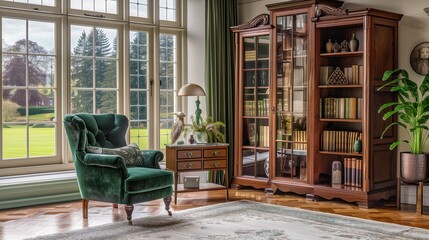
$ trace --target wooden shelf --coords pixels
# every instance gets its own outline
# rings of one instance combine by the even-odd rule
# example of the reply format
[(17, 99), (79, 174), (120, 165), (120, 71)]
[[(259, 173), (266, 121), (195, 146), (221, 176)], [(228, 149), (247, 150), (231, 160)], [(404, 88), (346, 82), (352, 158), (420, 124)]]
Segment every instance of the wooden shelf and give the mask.
[(364, 86), (360, 85), (320, 85), (317, 87), (323, 89), (338, 88), (361, 88)]
[(225, 190), (226, 188), (225, 186), (217, 184), (211, 183), (200, 183), (199, 186), (199, 188), (184, 188), (183, 184), (178, 184), (177, 191), (178, 193), (183, 192), (189, 192), (202, 191), (221, 190)]
[(320, 154), (335, 155), (348, 156), (352, 156), (363, 157), (363, 154), (361, 153), (353, 153), (337, 152), (323, 151), (319, 151)]
[(346, 52), (330, 53), (322, 53), (321, 52), (320, 57), (362, 57), (363, 55), (363, 51), (356, 51), (354, 52)]
[(318, 119), (322, 122), (343, 122), (358, 123), (362, 123), (362, 119), (334, 119), (320, 118), (322, 119)]
[(259, 147), (247, 145), (243, 145), (242, 148), (245, 149), (250, 150), (248, 149), (253, 150), (267, 150), (268, 152), (269, 148), (270, 147)]
[(347, 192), (351, 192), (349, 191), (355, 192), (357, 191), (362, 192), (364, 188), (360, 187), (346, 186), (342, 184), (341, 185), (331, 186), (333, 185), (328, 185), (316, 184), (315, 187), (316, 188), (328, 190), (333, 190)]
[(243, 118), (248, 119), (253, 119), (251, 118), (256, 119), (269, 119), (269, 116), (243, 116)]

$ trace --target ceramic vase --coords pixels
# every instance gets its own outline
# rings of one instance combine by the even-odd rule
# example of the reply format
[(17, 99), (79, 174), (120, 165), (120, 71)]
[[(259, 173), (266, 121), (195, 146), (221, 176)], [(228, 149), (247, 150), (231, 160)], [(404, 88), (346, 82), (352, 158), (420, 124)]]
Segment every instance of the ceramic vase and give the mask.
[(360, 153), (362, 150), (362, 141), (359, 137), (354, 143), (353, 148), (355, 152)]
[(326, 53), (331, 53), (332, 52), (332, 48), (333, 42), (332, 44), (331, 39), (329, 39), (325, 46), (326, 48)]
[(356, 34), (354, 32), (352, 35), (352, 39), (350, 40), (349, 45), (351, 51), (358, 51), (359, 47), (359, 42), (356, 38)]

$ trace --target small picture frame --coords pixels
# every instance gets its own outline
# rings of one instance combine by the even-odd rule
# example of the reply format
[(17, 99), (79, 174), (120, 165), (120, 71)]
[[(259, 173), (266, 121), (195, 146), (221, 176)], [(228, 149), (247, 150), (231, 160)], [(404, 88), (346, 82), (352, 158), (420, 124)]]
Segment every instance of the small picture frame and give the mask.
[(429, 73), (429, 42), (423, 42), (415, 46), (410, 55), (410, 63), (413, 70), (417, 73), (421, 75), (425, 75)]

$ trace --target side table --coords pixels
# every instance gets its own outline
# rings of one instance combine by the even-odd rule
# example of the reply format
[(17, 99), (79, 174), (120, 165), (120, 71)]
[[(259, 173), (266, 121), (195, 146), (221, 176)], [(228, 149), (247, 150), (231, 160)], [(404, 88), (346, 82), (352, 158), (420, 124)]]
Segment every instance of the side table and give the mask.
[(177, 193), (186, 192), (203, 191), (218, 190), (225, 189), (226, 193), (226, 200), (229, 199), (227, 186), (211, 183), (200, 183), (199, 188), (184, 188), (183, 184), (178, 184), (179, 178), (179, 173), (184, 172), (206, 171), (217, 170), (224, 170), (225, 181), (226, 185), (229, 181), (228, 176), (228, 148), (229, 144), (221, 143), (214, 144), (198, 144), (176, 145), (166, 145), (166, 169), (172, 171), (174, 174), (174, 203), (177, 204)]
[(397, 209), (400, 210), (401, 208), (401, 187), (402, 183), (408, 184), (417, 185), (416, 204), (416, 213), (419, 214), (423, 214), (423, 208), (424, 210), (423, 201), (423, 186), (427, 184), (425, 183), (429, 183), (429, 179), (423, 180), (425, 181), (413, 182), (408, 182), (398, 177), (397, 180)]

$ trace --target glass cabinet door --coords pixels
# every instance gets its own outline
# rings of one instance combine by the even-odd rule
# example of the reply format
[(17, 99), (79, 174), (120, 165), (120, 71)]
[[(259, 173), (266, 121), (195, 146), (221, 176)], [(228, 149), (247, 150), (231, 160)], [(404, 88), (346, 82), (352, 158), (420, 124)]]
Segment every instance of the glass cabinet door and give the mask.
[(242, 176), (257, 178), (268, 178), (268, 172), (269, 142), (269, 88), (270, 84), (269, 61), (270, 38), (269, 35), (260, 35), (256, 36), (243, 37), (242, 80), (241, 85), (243, 94), (242, 101), (242, 131), (243, 135), (242, 150)]
[(307, 155), (307, 134), (306, 130), (307, 108), (307, 85), (308, 81), (307, 52), (307, 43), (308, 39), (307, 26), (307, 14), (292, 15), (277, 17), (276, 22), (276, 80), (275, 84), (276, 92), (275, 99), (277, 116), (276, 117), (276, 161), (274, 165), (275, 169), (275, 177), (280, 177), (291, 178), (306, 181), (307, 175), (306, 161)]

